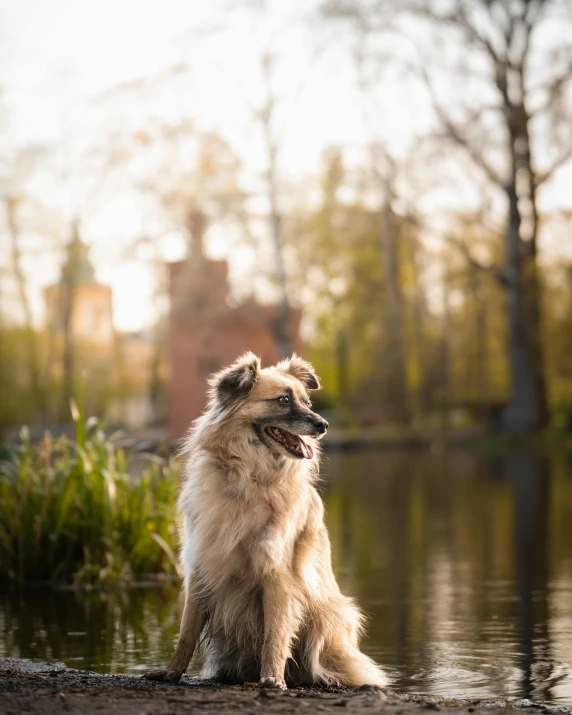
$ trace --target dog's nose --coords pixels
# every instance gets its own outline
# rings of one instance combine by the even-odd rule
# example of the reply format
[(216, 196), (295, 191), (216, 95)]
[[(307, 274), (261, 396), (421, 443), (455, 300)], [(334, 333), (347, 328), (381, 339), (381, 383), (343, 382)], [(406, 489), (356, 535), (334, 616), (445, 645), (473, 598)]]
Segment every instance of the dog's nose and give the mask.
[(320, 434), (324, 434), (328, 428), (328, 422), (322, 418), (317, 418), (319, 419), (315, 420), (315, 424), (316, 428)]

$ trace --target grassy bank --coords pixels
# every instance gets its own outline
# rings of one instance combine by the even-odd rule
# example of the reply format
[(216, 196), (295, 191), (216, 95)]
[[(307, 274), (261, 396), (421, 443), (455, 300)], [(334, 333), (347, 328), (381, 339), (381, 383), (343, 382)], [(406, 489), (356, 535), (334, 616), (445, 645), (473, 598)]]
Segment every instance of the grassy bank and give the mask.
[(95, 420), (84, 421), (82, 415), (77, 415), (75, 440), (63, 436), (55, 439), (47, 431), (39, 444), (32, 444), (26, 430), (22, 429), (22, 441), (9, 459), (0, 462), (0, 579), (22, 582), (47, 581), (55, 583), (104, 583), (132, 580), (150, 574), (174, 574), (177, 535), (174, 520), (177, 479), (177, 466), (174, 458), (133, 452), (127, 454), (108, 438)]

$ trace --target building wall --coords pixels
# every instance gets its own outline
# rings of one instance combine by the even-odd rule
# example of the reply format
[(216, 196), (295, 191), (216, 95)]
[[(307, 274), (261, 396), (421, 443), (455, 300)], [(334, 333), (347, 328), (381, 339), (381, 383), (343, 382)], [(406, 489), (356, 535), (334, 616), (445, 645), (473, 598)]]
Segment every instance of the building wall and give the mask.
[[(275, 364), (280, 358), (272, 335), (257, 317), (261, 312), (267, 317), (272, 316), (272, 309), (254, 305), (231, 308), (226, 303), (227, 290), (226, 263), (219, 261), (202, 261), (199, 268), (186, 261), (169, 265), (171, 301), (171, 310), (168, 342), (170, 370), (168, 405), (170, 437), (177, 439), (183, 436), (192, 421), (201, 414), (206, 404), (207, 380), (209, 375), (234, 361), (242, 353), (249, 350), (261, 357), (263, 365)], [(300, 351), (299, 328), (301, 313), (295, 310), (293, 318), (296, 350)]]
[[(91, 341), (95, 344), (109, 346), (113, 343), (114, 337), (112, 303), (112, 291), (110, 287), (94, 283), (80, 284), (74, 287), (73, 304), (73, 310), (71, 318), (71, 331), (74, 338)], [(63, 331), (63, 325), (66, 296), (66, 288), (59, 284), (45, 288), (46, 324), (53, 333), (57, 334)]]

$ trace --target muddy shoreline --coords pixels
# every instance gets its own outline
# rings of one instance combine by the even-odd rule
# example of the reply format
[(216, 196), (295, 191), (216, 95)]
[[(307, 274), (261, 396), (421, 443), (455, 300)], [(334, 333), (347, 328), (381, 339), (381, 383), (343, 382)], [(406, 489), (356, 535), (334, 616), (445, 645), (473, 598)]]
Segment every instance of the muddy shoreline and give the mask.
[(297, 689), (286, 692), (262, 691), (250, 686), (228, 687), (188, 676), (184, 677), (178, 685), (169, 685), (147, 681), (141, 677), (121, 675), (104, 675), (66, 668), (62, 663), (43, 663), (14, 659), (0, 659), (0, 714), (5, 715), (17, 715), (24, 713), (43, 715), (61, 715), (73, 712), (82, 715), (109, 713), (116, 715), (176, 715), (188, 713), (216, 713), (246, 715), (253, 713), (338, 713), (344, 708), (354, 713), (374, 713), (382, 710), (389, 715), (421, 715), (427, 709), (453, 713), (491, 711), (572, 713), (572, 706), (557, 706), (523, 700), (501, 701), (455, 700), (418, 696), (402, 696), (392, 691), (383, 692), (374, 687), (355, 691), (339, 689), (322, 690), (312, 689)]

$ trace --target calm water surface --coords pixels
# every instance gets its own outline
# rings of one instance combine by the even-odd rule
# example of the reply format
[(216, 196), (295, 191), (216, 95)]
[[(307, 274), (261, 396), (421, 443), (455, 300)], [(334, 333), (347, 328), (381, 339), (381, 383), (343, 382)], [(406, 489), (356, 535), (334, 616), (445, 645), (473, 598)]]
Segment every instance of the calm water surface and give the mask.
[[(343, 590), (357, 597), (370, 619), (364, 649), (387, 669), (395, 689), (444, 696), (484, 698), (525, 697), (562, 704), (572, 704), (572, 458), (550, 459), (518, 455), (491, 458), (463, 452), (440, 454), (367, 451), (326, 455), (323, 490), (333, 544), (334, 566)], [(139, 673), (168, 661), (177, 635), (181, 607), (176, 584), (101, 593), (81, 594), (41, 589), (0, 593), (0, 655), (62, 660), (70, 666), (104, 672)]]

